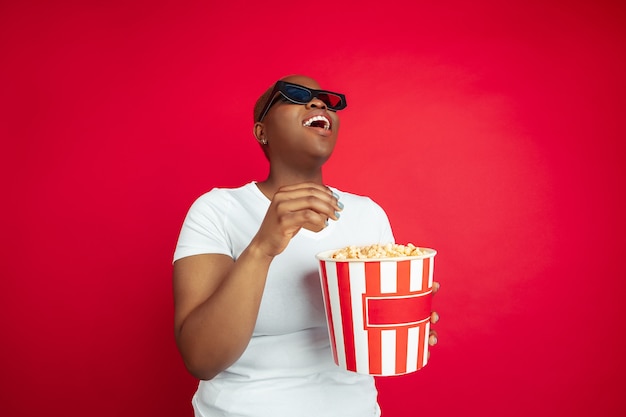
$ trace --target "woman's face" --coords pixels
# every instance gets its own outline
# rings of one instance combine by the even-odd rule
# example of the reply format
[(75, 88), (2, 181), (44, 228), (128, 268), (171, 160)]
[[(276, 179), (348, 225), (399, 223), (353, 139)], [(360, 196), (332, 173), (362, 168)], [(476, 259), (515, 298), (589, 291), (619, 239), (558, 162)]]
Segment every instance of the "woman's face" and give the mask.
[[(312, 162), (323, 163), (330, 157), (336, 143), (339, 126), (339, 119), (336, 112), (327, 110), (325, 103), (316, 98), (305, 104), (296, 104), (279, 97), (267, 113), (263, 121), (265, 137), (268, 143), (268, 155), (272, 163), (280, 161), (288, 163), (306, 164), (308, 159)], [(290, 76), (282, 80), (314, 89), (320, 89), (319, 84), (313, 79), (303, 76)]]

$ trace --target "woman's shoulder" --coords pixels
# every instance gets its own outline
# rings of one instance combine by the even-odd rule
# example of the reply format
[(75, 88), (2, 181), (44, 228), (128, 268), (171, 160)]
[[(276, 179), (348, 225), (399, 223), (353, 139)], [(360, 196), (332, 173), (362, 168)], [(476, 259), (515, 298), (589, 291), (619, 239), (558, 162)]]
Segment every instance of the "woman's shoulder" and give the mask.
[(215, 187), (200, 195), (196, 200), (202, 202), (210, 202), (228, 200), (246, 198), (248, 198), (254, 194), (253, 192), (254, 182), (250, 182), (241, 186), (235, 187)]
[(247, 202), (256, 198), (254, 191), (255, 184), (253, 182), (237, 187), (215, 187), (197, 197), (193, 202), (190, 208), (192, 212), (197, 211), (204, 212), (208, 210), (218, 212), (228, 213), (231, 208), (235, 206), (239, 206)]
[(329, 187), (333, 192), (339, 196), (339, 200), (345, 204), (346, 202), (350, 202), (354, 204), (371, 205), (378, 205), (372, 198), (366, 195), (349, 192), (338, 189), (334, 187)]
[(352, 215), (357, 214), (357, 216), (373, 217), (386, 217), (387, 215), (383, 207), (371, 197), (366, 195), (343, 191), (332, 187), (329, 188), (339, 196), (339, 201), (343, 204), (344, 209), (341, 215), (351, 213)]

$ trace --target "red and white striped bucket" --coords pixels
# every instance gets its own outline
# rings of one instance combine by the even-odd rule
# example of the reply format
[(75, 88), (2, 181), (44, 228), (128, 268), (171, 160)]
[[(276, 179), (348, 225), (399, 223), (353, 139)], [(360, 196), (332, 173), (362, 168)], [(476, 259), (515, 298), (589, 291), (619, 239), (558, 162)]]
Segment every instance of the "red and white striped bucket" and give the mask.
[(335, 363), (346, 370), (377, 376), (401, 375), (417, 371), (427, 364), (432, 294), (434, 258), (436, 253), (435, 249), (421, 248), (426, 254), (419, 256), (377, 259), (332, 259), (333, 250), (317, 254), (331, 344)]

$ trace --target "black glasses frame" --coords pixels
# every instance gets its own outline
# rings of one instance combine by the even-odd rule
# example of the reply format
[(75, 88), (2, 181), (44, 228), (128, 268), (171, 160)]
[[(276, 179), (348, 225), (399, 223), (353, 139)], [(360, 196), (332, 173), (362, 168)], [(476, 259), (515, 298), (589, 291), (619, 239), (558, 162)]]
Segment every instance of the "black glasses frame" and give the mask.
[[(323, 90), (312, 89), (301, 85), (282, 81), (277, 81), (274, 86), (262, 111), (258, 122), (261, 122), (264, 118), (269, 110), (280, 96), (275, 96), (278, 91), (282, 97), (291, 102), (297, 104), (306, 104), (315, 98), (317, 98), (324, 102), (329, 110), (335, 111), (344, 109), (347, 105), (345, 95), (339, 93)], [(289, 95), (287, 87), (294, 87), (308, 92), (310, 98), (308, 100), (304, 101)], [(340, 100), (338, 104), (332, 105), (321, 98), (324, 94), (337, 96)]]

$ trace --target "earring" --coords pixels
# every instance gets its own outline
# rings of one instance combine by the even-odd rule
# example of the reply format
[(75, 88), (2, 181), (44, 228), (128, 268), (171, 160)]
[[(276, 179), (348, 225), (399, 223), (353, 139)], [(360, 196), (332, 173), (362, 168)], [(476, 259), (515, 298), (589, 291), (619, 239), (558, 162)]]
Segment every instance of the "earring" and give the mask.
[(267, 139), (263, 138), (261, 141), (262, 145), (267, 145)]

